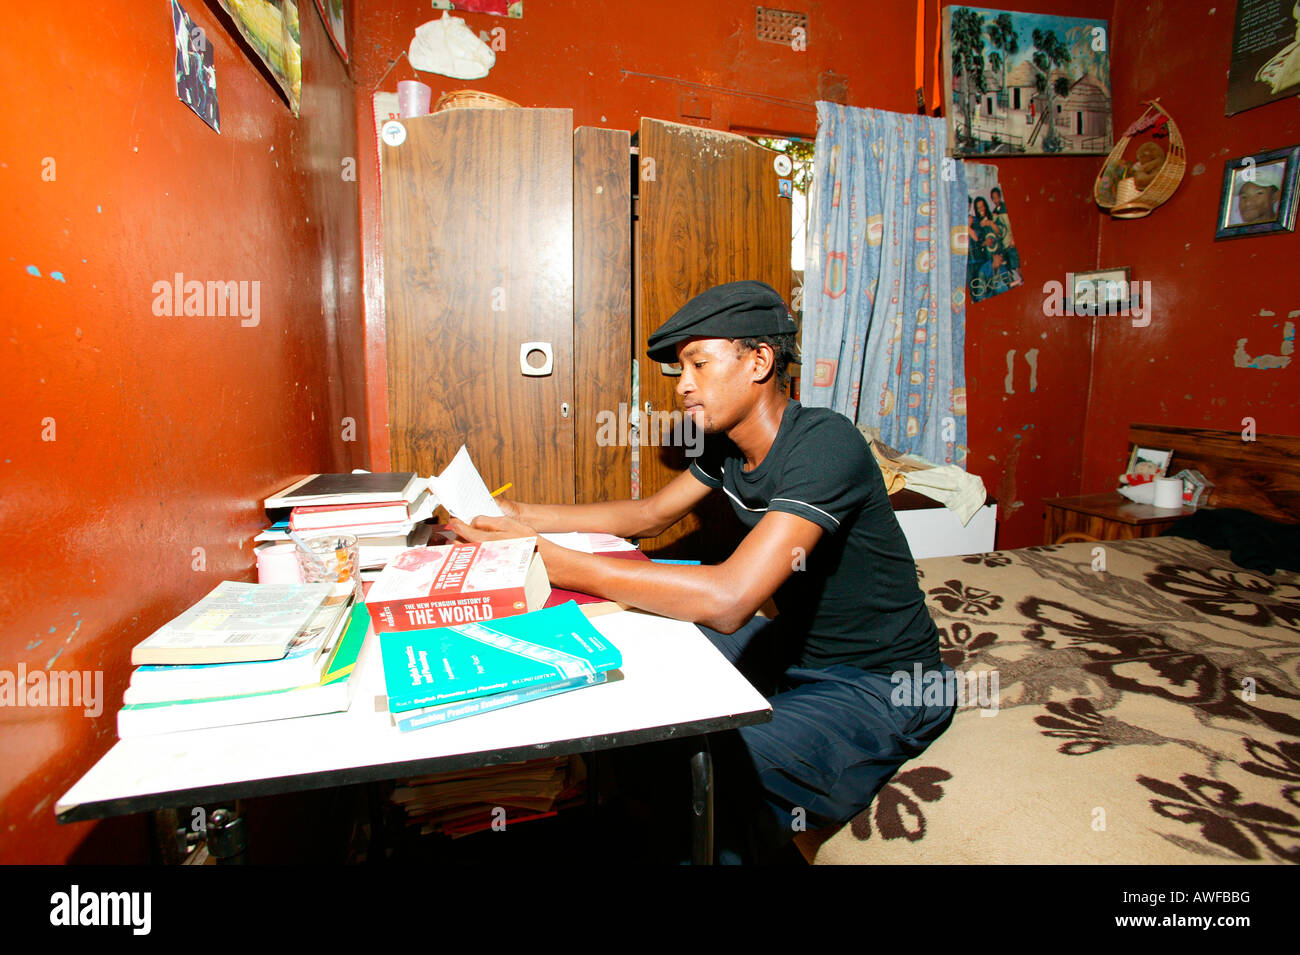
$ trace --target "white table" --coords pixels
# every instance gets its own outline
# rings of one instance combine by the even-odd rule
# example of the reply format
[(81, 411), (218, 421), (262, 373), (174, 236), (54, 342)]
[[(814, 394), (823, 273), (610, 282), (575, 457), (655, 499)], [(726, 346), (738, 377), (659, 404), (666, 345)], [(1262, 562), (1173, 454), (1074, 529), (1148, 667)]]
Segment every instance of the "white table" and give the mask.
[[(591, 622), (622, 651), (624, 679), (403, 734), (375, 703), (385, 688), (374, 632), (369, 633), (358, 660), (355, 696), (348, 712), (121, 740), (54, 805), (59, 822), (68, 822), (289, 792), (376, 781), (693, 736), (770, 720), (770, 705), (693, 625), (637, 612), (619, 612), (593, 618)], [(697, 860), (712, 854), (699, 840), (711, 840), (711, 766), (704, 746), (691, 762), (695, 791)]]

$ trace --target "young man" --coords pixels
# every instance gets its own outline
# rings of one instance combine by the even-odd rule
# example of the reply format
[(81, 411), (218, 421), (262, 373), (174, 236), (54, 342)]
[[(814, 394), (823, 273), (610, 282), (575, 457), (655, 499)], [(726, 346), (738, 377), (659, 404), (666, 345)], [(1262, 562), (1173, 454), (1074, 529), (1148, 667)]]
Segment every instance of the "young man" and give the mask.
[[(919, 693), (899, 693), (891, 673), (941, 669), (937, 633), (917, 584), (916, 569), (867, 443), (847, 418), (825, 409), (804, 408), (783, 392), (794, 351), (795, 326), (780, 295), (763, 283), (746, 280), (717, 287), (692, 299), (650, 337), (648, 355), (655, 362), (681, 361), (678, 389), (687, 417), (705, 433), (703, 452), (684, 473), (648, 499), (585, 505), (502, 504), (506, 519), (477, 518), (472, 527), (453, 521), (457, 534), (472, 540), (549, 531), (603, 531), (630, 538), (653, 537), (670, 527), (716, 489), (725, 493), (748, 532), (730, 558), (715, 566), (687, 566), (632, 562), (580, 553), (538, 540), (554, 586), (589, 592), (674, 618), (690, 620), (771, 700), (773, 720), (715, 738), (720, 801), (746, 802), (750, 856), (788, 841), (798, 831), (843, 823), (861, 811), (899, 765), (921, 752), (950, 723), (952, 705), (923, 703)], [(774, 620), (754, 615), (770, 596), (781, 612)]]

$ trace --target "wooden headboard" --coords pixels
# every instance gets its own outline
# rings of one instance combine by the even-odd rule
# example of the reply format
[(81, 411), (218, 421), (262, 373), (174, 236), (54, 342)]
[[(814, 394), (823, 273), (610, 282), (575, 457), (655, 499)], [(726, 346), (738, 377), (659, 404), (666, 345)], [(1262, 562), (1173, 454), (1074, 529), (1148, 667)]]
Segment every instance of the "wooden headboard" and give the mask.
[(1148, 424), (1132, 424), (1130, 428), (1130, 441), (1143, 447), (1173, 450), (1170, 474), (1185, 468), (1196, 469), (1216, 485), (1205, 503), (1212, 507), (1245, 509), (1277, 521), (1300, 522), (1300, 436), (1256, 434), (1254, 441), (1244, 441), (1241, 432), (1185, 428)]

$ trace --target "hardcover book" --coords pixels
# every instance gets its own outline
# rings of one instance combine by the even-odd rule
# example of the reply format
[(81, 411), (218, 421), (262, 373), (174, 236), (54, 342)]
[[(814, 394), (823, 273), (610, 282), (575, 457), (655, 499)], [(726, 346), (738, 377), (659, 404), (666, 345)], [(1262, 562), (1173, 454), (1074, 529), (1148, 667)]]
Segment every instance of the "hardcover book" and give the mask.
[(348, 505), (376, 502), (414, 502), (421, 492), (427, 488), (427, 481), (418, 477), (414, 472), (383, 472), (377, 473), (361, 472), (349, 474), (314, 474), (300, 480), (265, 500), (264, 505), (268, 510), (296, 506)]

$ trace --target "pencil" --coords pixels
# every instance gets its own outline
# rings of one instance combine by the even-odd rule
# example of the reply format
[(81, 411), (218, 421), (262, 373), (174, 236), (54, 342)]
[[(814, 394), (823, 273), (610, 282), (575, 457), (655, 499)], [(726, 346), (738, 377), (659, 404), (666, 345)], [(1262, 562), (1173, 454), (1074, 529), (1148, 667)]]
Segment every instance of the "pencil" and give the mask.
[(492, 492), (490, 496), (494, 498), (498, 496), (506, 491), (512, 487), (512, 482), (509, 482), (498, 489)]

